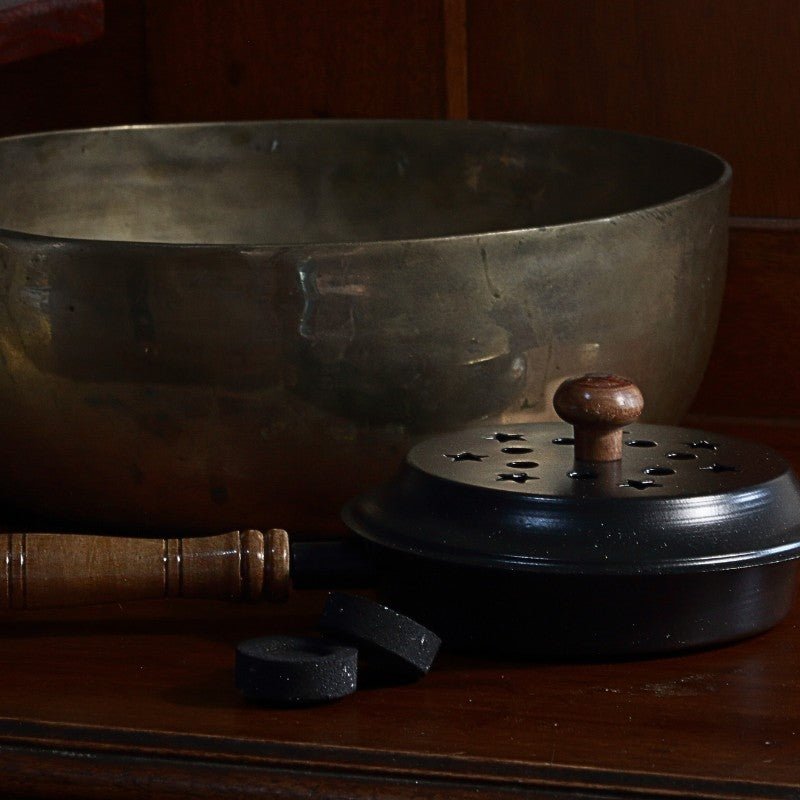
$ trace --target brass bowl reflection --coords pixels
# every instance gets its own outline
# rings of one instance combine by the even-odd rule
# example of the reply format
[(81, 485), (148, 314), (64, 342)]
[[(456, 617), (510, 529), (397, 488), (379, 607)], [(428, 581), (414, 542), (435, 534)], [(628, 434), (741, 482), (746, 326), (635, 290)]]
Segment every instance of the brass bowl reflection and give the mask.
[(607, 131), (467, 122), (304, 121), (153, 126), (47, 133), (0, 140), (0, 431), (4, 448), (0, 484), (4, 504), (49, 515), (66, 524), (113, 525), (118, 529), (203, 531), (252, 526), (282, 526), (300, 534), (339, 530), (338, 509), (350, 497), (395, 471), (408, 447), (423, 435), (481, 422), (549, 419), (552, 390), (565, 376), (592, 371), (621, 372), (636, 381), (649, 399), (645, 419), (672, 423), (684, 412), (700, 381), (715, 331), (726, 265), (729, 166), (710, 153), (673, 143)]

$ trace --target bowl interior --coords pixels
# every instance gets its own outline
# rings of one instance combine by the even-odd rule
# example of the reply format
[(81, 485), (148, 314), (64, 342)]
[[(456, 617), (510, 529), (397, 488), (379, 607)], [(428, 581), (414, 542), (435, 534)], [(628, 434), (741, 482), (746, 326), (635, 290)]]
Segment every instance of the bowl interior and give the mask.
[(725, 175), (726, 164), (710, 153), (665, 141), (600, 130), (462, 122), (302, 121), (154, 126), (36, 134), (0, 140), (0, 173), (5, 177), (0, 197), (0, 228), (58, 238), (209, 244), (271, 244), (355, 242), (428, 238), (550, 226), (618, 215), (663, 204), (710, 186)]

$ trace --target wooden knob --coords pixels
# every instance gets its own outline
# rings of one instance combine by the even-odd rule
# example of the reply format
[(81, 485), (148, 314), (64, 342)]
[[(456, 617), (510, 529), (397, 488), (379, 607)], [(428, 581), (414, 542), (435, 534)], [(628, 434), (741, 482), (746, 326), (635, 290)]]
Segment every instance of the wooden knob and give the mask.
[(555, 410), (560, 417), (574, 426), (575, 460), (602, 462), (616, 461), (622, 459), (622, 429), (640, 416), (644, 405), (643, 397), (637, 386), (628, 379), (613, 375), (590, 374), (579, 378), (564, 381), (556, 391), (553, 401)]

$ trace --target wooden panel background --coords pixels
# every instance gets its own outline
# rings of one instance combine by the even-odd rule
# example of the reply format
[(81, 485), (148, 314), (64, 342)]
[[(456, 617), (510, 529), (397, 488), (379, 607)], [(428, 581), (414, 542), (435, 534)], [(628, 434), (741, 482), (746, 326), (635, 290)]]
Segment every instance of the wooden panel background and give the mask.
[(340, 116), (367, 117), (466, 117), (621, 128), (675, 139), (710, 148), (732, 162), (734, 173), (730, 274), (716, 349), (692, 415), (707, 422), (742, 417), (800, 423), (800, 377), (795, 356), (800, 335), (794, 298), (800, 295), (800, 52), (800, 14), (793, 0), (524, 0), (106, 0), (106, 34), (96, 42), (0, 66), (0, 134), (74, 126), (182, 120)]
[(106, 0), (105, 5), (105, 32), (101, 38), (82, 46), (64, 48), (43, 55), (0, 65), (0, 135), (13, 134), (41, 130), (146, 121), (149, 115), (146, 98), (144, 11), (141, 0)]
[(430, 0), (269, 0), (229, 0), (225, 2), (198, 2), (194, 0), (148, 0), (146, 4), (148, 24), (148, 69), (152, 118), (162, 120), (231, 119), (293, 117), (441, 117), (445, 112), (443, 6)]
[(687, 142), (713, 150), (729, 160), (735, 168), (732, 214), (755, 216), (800, 216), (800, 115), (796, 104), (800, 93), (800, 9), (795, 0), (564, 0), (523, 0), (516, 2), (469, 0), (469, 113), (476, 118), (511, 119), (534, 122), (567, 123), (624, 129)]

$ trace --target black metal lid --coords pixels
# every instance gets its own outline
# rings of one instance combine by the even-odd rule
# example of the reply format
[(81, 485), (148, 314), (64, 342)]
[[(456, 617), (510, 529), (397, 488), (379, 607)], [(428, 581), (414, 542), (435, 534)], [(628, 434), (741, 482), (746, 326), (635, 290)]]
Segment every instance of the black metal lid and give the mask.
[(691, 429), (648, 425), (625, 426), (621, 461), (575, 461), (572, 428), (562, 422), (480, 428), (433, 438), (412, 449), (398, 478), (354, 500), (344, 510), (345, 523), (362, 538), (393, 551), (451, 563), (497, 569), (576, 574), (658, 574), (720, 570), (778, 562), (800, 557), (800, 487), (787, 462), (773, 450), (760, 445)]

